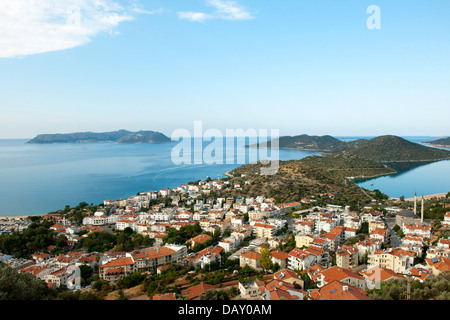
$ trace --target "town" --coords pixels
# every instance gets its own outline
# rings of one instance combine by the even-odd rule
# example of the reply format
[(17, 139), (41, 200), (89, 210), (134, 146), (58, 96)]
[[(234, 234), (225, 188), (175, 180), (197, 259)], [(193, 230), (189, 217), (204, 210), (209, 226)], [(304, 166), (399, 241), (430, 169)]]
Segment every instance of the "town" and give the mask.
[[(0, 261), (20, 274), (27, 273), (45, 282), (52, 291), (89, 292), (97, 298), (112, 299), (183, 300), (235, 299), (250, 300), (361, 300), (382, 299), (384, 283), (401, 280), (408, 288), (397, 299), (412, 299), (411, 282), (423, 287), (429, 279), (447, 275), (450, 270), (450, 212), (446, 212), (443, 219), (424, 219), (425, 202), (416, 196), (413, 202), (396, 201), (382, 206), (374, 200), (373, 206), (365, 206), (360, 212), (351, 211), (350, 207), (330, 204), (318, 206), (314, 197), (300, 199), (292, 203), (278, 203), (274, 198), (258, 197), (226, 197), (227, 190), (238, 190), (244, 187), (225, 178), (192, 182), (174, 188), (139, 193), (126, 199), (108, 200), (97, 206), (90, 206), (86, 203), (38, 217), (22, 218), (1, 218), (0, 225), (3, 236), (19, 234), (36, 223), (47, 223), (54, 243), (28, 255), (19, 256), (9, 252), (0, 253)], [(335, 195), (328, 193), (317, 195), (332, 200)]]

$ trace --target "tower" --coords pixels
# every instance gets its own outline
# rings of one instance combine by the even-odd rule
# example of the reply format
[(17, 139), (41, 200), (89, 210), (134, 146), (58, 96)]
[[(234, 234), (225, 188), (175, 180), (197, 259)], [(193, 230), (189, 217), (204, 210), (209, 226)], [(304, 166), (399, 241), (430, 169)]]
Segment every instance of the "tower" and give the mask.
[(421, 210), (421, 224), (423, 224), (424, 214), (424, 198), (422, 195)]
[(417, 197), (415, 192), (414, 201), (414, 215), (418, 216), (417, 215)]

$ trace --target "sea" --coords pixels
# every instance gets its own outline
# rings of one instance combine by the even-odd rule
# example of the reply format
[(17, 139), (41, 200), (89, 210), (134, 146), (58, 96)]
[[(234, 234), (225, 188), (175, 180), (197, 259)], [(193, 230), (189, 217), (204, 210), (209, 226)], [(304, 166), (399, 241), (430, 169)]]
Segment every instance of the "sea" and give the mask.
[[(253, 162), (254, 158), (249, 155), (249, 149), (243, 148), (247, 141), (237, 139), (232, 147), (224, 147), (223, 156), (223, 163), (206, 164), (204, 160), (197, 164), (179, 164), (174, 160), (173, 151), (177, 143), (155, 144), (82, 143), (78, 144), (27, 144), (27, 140), (0, 140), (0, 216), (19, 216), (43, 214), (62, 209), (67, 205), (74, 206), (82, 202), (99, 204), (106, 200), (114, 200), (135, 195), (140, 192), (155, 191), (165, 188), (172, 188), (193, 181), (225, 177), (225, 173), (246, 163)], [(397, 174), (359, 182), (358, 184), (368, 189), (377, 189), (393, 197), (422, 195), (450, 192), (450, 161), (441, 161), (410, 168)], [(282, 149), (279, 152), (279, 160), (298, 160), (311, 155), (319, 155), (319, 152)], [(403, 137), (413, 142), (434, 141), (434, 137)], [(204, 153), (209, 142), (191, 152), (188, 156), (193, 159), (196, 152)], [(368, 139), (373, 137), (337, 137), (345, 142), (361, 138)]]

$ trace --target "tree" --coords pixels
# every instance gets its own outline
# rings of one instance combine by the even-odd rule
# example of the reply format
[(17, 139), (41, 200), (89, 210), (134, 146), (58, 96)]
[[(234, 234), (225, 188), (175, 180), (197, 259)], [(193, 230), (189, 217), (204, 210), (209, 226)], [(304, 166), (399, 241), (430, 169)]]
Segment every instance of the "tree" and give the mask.
[(68, 240), (66, 236), (62, 234), (60, 235), (59, 235), (56, 241), (56, 246), (58, 246), (60, 248), (65, 248), (67, 245), (67, 240)]
[(93, 268), (88, 265), (84, 264), (79, 266), (80, 271), (81, 275), (81, 281), (82, 285), (92, 282), (91, 280), (93, 273)]
[(199, 299), (202, 300), (229, 300), (228, 292), (221, 290), (218, 291), (213, 289), (214, 290), (209, 290), (205, 293), (201, 295), (200, 295)]
[(367, 222), (363, 222), (361, 225), (360, 229), (357, 232), (357, 234), (369, 234), (369, 223)]
[(128, 289), (139, 285), (145, 280), (146, 276), (138, 272), (136, 273), (134, 273), (127, 276), (122, 279), (123, 288)]
[(261, 257), (258, 261), (261, 266), (266, 273), (268, 269), (269, 270), (272, 269), (273, 265), (272, 260), (272, 256), (269, 248), (263, 247), (260, 251)]
[(44, 300), (51, 297), (51, 293), (45, 282), (28, 273), (18, 273), (12, 268), (1, 262), (0, 263), (0, 300)]

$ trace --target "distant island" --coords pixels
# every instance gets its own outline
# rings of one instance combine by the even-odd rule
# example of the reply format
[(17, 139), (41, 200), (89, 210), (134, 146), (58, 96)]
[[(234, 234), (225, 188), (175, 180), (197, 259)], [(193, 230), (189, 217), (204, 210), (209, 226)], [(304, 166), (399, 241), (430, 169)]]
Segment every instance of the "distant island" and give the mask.
[(450, 137), (446, 137), (448, 138), (443, 138), (431, 141), (425, 142), (421, 142), (424, 144), (430, 145), (436, 147), (441, 147), (450, 148)]
[[(306, 134), (295, 136), (284, 136), (279, 138), (279, 148), (286, 149), (292, 149), (314, 151), (322, 151), (327, 152), (332, 151), (339, 148), (345, 143), (338, 139), (328, 135), (322, 136), (310, 136)], [(246, 146), (246, 148), (257, 148), (264, 147), (271, 148), (271, 141), (268, 141), (266, 146), (264, 143), (259, 143)]]
[[(425, 146), (421, 144), (411, 142), (403, 138), (392, 135), (387, 135), (376, 137), (372, 139), (360, 139), (348, 142), (344, 142), (338, 139), (328, 135), (322, 136), (310, 136), (305, 134), (291, 137), (287, 136), (279, 137), (279, 149), (291, 149), (315, 151), (320, 151), (327, 154), (334, 154), (335, 158), (340, 156), (349, 157), (358, 157), (362, 159), (379, 163), (392, 162), (431, 161), (436, 161), (450, 159), (450, 151)], [(272, 141), (249, 145), (245, 148), (256, 148), (260, 147), (271, 148)]]
[(125, 130), (121, 130), (117, 131), (100, 133), (88, 132), (83, 132), (63, 134), (41, 134), (26, 143), (35, 144), (44, 144), (67, 143), (89, 143), (110, 142), (114, 142), (120, 144), (156, 143), (166, 143), (171, 142), (171, 139), (162, 133), (153, 131), (146, 131), (132, 132)]

